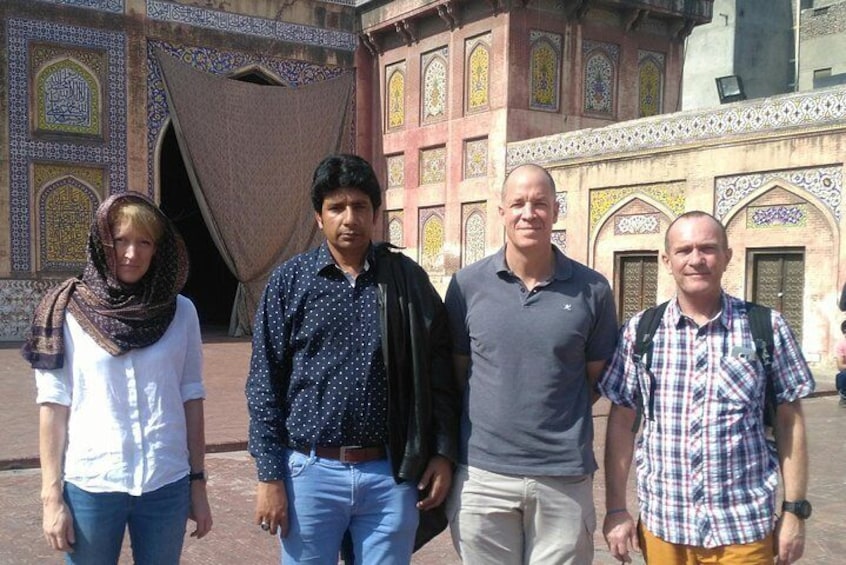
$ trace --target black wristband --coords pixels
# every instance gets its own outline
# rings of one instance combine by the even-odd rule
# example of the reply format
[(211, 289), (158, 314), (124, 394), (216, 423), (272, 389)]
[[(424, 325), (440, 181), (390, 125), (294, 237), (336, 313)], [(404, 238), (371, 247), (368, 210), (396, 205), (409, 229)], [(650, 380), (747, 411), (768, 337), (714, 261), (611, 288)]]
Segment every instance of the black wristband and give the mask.
[(199, 480), (206, 481), (207, 477), (205, 472), (206, 471), (202, 470), (201, 471), (194, 473), (189, 473), (188, 477), (190, 482), (191, 481), (195, 481)]

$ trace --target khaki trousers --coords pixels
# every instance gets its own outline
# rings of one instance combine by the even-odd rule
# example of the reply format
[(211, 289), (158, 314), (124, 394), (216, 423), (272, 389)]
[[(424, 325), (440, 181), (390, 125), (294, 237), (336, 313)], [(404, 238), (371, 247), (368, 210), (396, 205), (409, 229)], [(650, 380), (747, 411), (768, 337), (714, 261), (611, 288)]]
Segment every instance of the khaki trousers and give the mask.
[(560, 477), (503, 475), (459, 464), (447, 506), (453, 542), (465, 565), (526, 565), (535, 564), (590, 565), (593, 560), (593, 535), (596, 525), (591, 476)]

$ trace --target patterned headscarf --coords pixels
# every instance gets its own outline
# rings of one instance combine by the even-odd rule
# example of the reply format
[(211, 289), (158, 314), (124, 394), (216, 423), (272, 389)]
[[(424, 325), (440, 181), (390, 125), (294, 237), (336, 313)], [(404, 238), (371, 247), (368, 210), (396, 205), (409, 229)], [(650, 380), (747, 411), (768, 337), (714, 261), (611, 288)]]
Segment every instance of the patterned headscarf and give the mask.
[[(158, 341), (172, 322), (176, 309), (176, 298), (187, 280), (188, 268), (188, 255), (184, 242), (171, 222), (150, 199), (138, 193), (122, 193), (108, 197), (98, 208), (89, 235), (86, 266), (81, 276), (67, 280), (47, 293), (35, 310), (30, 333), (22, 349), (22, 355), (35, 369), (57, 369), (64, 365), (64, 349), (63, 328), (66, 311), (71, 312), (86, 333), (111, 355), (120, 355), (132, 349), (146, 347)], [(112, 208), (133, 202), (150, 207), (161, 219), (164, 230), (156, 246), (148, 271), (136, 284), (128, 285), (119, 281), (116, 272), (116, 257), (109, 218)]]

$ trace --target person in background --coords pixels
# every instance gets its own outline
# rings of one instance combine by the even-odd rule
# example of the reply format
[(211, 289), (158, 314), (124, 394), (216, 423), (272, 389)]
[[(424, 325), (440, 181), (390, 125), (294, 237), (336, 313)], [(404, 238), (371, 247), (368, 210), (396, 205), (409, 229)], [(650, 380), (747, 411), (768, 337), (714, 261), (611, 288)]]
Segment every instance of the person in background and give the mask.
[(840, 328), (843, 336), (836, 345), (835, 350), (836, 363), (838, 371), (835, 381), (837, 390), (839, 394), (839, 407), (846, 407), (846, 319), (841, 324)]
[(88, 240), (87, 261), (82, 275), (65, 281), (45, 296), (35, 311), (32, 328), (21, 352), (35, 370), (38, 403), (44, 537), (53, 549), (64, 552), (68, 564), (117, 564), (127, 526), (135, 564), (144, 565), (178, 565), (189, 518), (197, 524), (191, 535), (202, 539), (213, 526), (206, 488), (201, 334), (194, 304), (179, 294), (187, 277), (188, 264), (186, 248), (171, 223), (151, 200), (135, 192), (110, 196), (98, 207)]

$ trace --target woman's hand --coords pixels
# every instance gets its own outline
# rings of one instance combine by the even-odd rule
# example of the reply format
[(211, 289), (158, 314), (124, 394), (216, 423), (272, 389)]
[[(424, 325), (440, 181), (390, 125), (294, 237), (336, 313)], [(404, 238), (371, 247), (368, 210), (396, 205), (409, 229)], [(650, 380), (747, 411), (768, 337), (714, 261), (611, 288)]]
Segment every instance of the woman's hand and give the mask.
[(60, 493), (58, 497), (48, 497), (43, 502), (43, 519), (42, 523), (44, 536), (50, 546), (55, 550), (69, 552), (73, 551), (72, 544), (75, 543), (75, 535), (72, 516)]
[(212, 527), (213, 523), (210, 507), (208, 500), (205, 480), (191, 481), (190, 508), (189, 518), (196, 523), (196, 528), (190, 535), (199, 539), (208, 534)]

